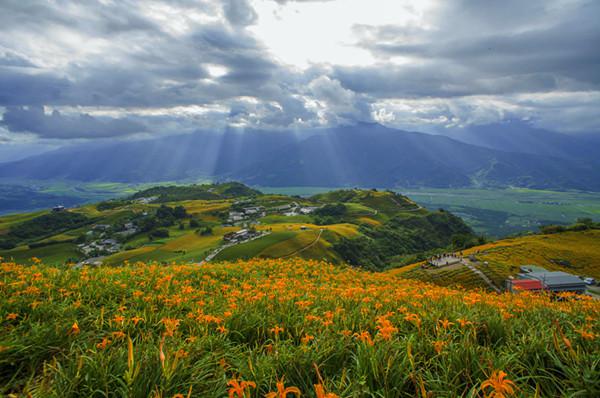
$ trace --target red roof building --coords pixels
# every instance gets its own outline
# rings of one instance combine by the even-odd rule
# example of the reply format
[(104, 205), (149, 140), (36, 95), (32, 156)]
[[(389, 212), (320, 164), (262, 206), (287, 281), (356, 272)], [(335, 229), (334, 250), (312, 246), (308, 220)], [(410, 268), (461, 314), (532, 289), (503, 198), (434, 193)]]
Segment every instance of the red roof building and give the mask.
[(543, 290), (543, 285), (540, 280), (532, 279), (513, 279), (511, 280), (507, 280), (507, 286), (508, 290), (512, 292), (525, 291), (539, 291)]

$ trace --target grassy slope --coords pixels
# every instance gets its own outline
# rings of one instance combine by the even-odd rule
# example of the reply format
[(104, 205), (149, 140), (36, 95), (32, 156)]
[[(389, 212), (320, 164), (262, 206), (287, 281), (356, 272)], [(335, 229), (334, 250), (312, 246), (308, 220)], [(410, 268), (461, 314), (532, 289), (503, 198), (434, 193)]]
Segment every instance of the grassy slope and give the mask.
[(344, 267), (295, 259), (184, 266), (137, 266), (75, 270), (0, 264), (0, 394), (46, 397), (87, 396), (172, 397), (178, 394), (212, 398), (227, 396), (231, 378), (256, 382), (250, 396), (261, 397), (276, 389), (276, 382), (285, 376), (285, 385), (297, 387), (306, 397), (315, 396), (315, 383), (342, 397), (484, 396), (494, 391), (481, 385), (494, 371), (503, 370), (515, 384), (515, 397), (599, 396), (600, 302), (589, 299), (552, 301), (547, 297), (459, 291), (400, 279), (390, 273), (370, 273)]
[(228, 248), (220, 252), (215, 259), (215, 261), (222, 261), (233, 260), (241, 258), (249, 258), (261, 255), (260, 254), (271, 246), (287, 240), (292, 239), (298, 234), (298, 232), (288, 231), (283, 231), (279, 232), (274, 232), (267, 236), (245, 243)]
[(33, 257), (44, 259), (45, 262), (49, 264), (64, 264), (70, 259), (75, 259), (80, 257), (75, 244), (69, 243), (59, 243), (31, 249), (27, 247), (18, 247), (14, 249), (0, 252), (0, 256), (9, 259), (25, 264), (31, 264)]
[[(489, 277), (498, 286), (503, 288), (505, 280), (511, 275), (515, 276), (519, 271), (519, 265), (538, 265), (550, 270), (563, 271), (578, 275), (591, 276), (600, 279), (600, 230), (587, 230), (589, 231), (569, 232), (545, 235), (534, 235), (502, 240), (471, 248), (464, 251), (465, 255), (473, 253), (480, 263), (487, 261), (488, 265), (479, 264), (476, 267)], [(423, 270), (418, 267), (419, 263), (393, 271), (403, 276), (433, 283), (443, 286), (461, 285), (468, 288), (485, 287), (484, 283), (465, 267), (458, 270), (453, 268), (443, 268), (439, 270)]]
[(11, 227), (15, 225), (45, 214), (48, 214), (48, 211), (40, 211), (36, 212), (9, 215), (0, 217), (0, 235), (6, 233)]
[[(558, 270), (581, 275), (588, 275), (600, 279), (600, 230), (588, 230), (590, 231), (568, 232), (545, 235), (534, 235), (511, 239), (502, 240), (481, 246), (469, 249), (467, 253), (481, 252), (476, 257), (482, 261), (488, 261), (491, 268), (498, 268), (498, 271), (507, 276), (518, 272), (518, 265), (531, 264), (541, 266), (550, 270)], [(570, 266), (560, 264), (565, 261), (569, 262)]]

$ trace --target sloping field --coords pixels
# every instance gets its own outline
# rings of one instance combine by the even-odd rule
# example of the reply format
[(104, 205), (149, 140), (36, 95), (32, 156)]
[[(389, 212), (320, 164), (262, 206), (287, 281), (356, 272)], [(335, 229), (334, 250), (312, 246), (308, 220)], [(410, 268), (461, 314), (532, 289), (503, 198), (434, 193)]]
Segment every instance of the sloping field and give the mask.
[(518, 266), (528, 264), (541, 266), (550, 270), (559, 270), (580, 275), (585, 275), (600, 278), (600, 230), (590, 230), (586, 231), (568, 232), (544, 235), (535, 235), (503, 240), (469, 249), (466, 253), (473, 253), (480, 252), (475, 256), (481, 261), (488, 261), (491, 266), (498, 267), (498, 271), (506, 275), (518, 273)]
[(0, 217), (0, 235), (6, 233), (11, 227), (15, 225), (35, 218), (44, 214), (48, 214), (48, 211), (41, 211), (37, 212), (18, 214), (8, 215)]
[(459, 266), (454, 268), (448, 267), (435, 272), (431, 272), (423, 271), (417, 268), (410, 271), (403, 275), (404, 277), (408, 277), (420, 280), (426, 282), (430, 282), (440, 286), (473, 289), (477, 289), (490, 290), (483, 280), (465, 266)]
[(69, 243), (58, 243), (56, 244), (50, 244), (46, 246), (38, 247), (30, 249), (26, 246), (22, 247), (18, 247), (12, 250), (2, 251), (1, 257), (3, 257), (7, 260), (11, 260), (25, 264), (29, 264), (32, 263), (32, 258), (44, 259), (45, 262), (49, 264), (64, 264), (70, 259), (75, 259), (79, 257), (75, 244)]
[(227, 200), (221, 200), (223, 201), (215, 200), (210, 201), (202, 200), (191, 200), (189, 201), (172, 202), (168, 205), (180, 205), (184, 207), (191, 214), (197, 214), (209, 212), (214, 211), (223, 211), (229, 209), (231, 206), (231, 201)]
[(247, 259), (258, 256), (262, 252), (272, 246), (279, 243), (294, 238), (298, 232), (286, 231), (282, 231), (280, 232), (274, 232), (268, 235), (255, 240), (230, 247), (223, 250), (216, 256), (215, 261), (225, 261), (239, 259)]
[(258, 256), (261, 257), (278, 258), (291, 255), (308, 246), (314, 242), (319, 235), (319, 231), (309, 230), (306, 231), (298, 232), (291, 238), (275, 244), (267, 248), (259, 253)]
[(417, 281), (400, 279), (388, 273), (371, 273), (332, 264), (294, 260), (253, 260), (245, 262), (179, 266), (144, 265), (74, 269), (0, 263), (0, 395), (42, 397), (207, 397), (264, 397), (287, 398), (294, 396), (328, 398), (351, 397), (596, 397), (600, 395), (600, 369), (597, 362), (600, 349), (600, 302), (587, 297), (574, 299), (566, 294), (560, 302), (543, 295), (492, 294), (444, 288)]

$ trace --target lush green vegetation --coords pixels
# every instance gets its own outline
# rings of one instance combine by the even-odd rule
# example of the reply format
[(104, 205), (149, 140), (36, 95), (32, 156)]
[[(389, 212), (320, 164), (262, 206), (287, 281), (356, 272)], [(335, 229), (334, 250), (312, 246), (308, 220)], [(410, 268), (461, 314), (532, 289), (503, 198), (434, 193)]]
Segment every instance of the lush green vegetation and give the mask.
[(156, 197), (155, 202), (160, 203), (189, 200), (210, 200), (227, 199), (248, 196), (254, 196), (261, 193), (240, 183), (232, 182), (227, 183), (217, 184), (160, 186), (154, 187), (138, 192), (131, 197), (134, 199), (141, 198)]
[(65, 211), (60, 211), (42, 215), (12, 226), (7, 234), (0, 239), (0, 249), (11, 249), (21, 243), (54, 235), (60, 232), (78, 228), (91, 222), (91, 220), (81, 214)]
[[(439, 239), (438, 235), (447, 233), (444, 224), (459, 220), (446, 215), (437, 222), (435, 214), (423, 209), (406, 197), (388, 191), (366, 190), (341, 190), (304, 198), (268, 194), (263, 195), (238, 183), (221, 184), (166, 187), (154, 187), (134, 195), (131, 199), (112, 200), (73, 209), (69, 212), (93, 221), (96, 226), (77, 225), (67, 230), (61, 228), (47, 230), (48, 235), (25, 242), (21, 237), (8, 240), (9, 234), (0, 239), (0, 256), (26, 261), (33, 256), (32, 247), (50, 246), (42, 253), (56, 261), (81, 261), (87, 258), (105, 257), (101, 260), (111, 265), (124, 261), (189, 261), (200, 262), (221, 244), (224, 234), (253, 226), (262, 231), (272, 231), (273, 235), (223, 250), (216, 259), (222, 260), (246, 259), (256, 256), (271, 258), (294, 255), (305, 258), (357, 264), (380, 270), (387, 264), (397, 265), (409, 257), (400, 261), (396, 256), (423, 255), (431, 248), (444, 249), (453, 244), (457, 247), (466, 245), (473, 237), (452, 230), (448, 239)], [(251, 219), (247, 219), (235, 226), (228, 221), (230, 211), (243, 212), (245, 208), (258, 206), (263, 209)], [(8, 231), (36, 218), (24, 215), (0, 218), (0, 231)], [(135, 200), (149, 195), (162, 200), (185, 199), (156, 204)], [(190, 195), (203, 196), (206, 192), (218, 199), (189, 199)], [(104, 240), (120, 245), (117, 249), (105, 248)], [(311, 207), (313, 211), (307, 214), (300, 214), (299, 208)], [(87, 251), (78, 255), (75, 243)], [(430, 215), (424, 226), (417, 220)], [(401, 245), (393, 245), (395, 239), (405, 240)], [(431, 238), (422, 237), (418, 234), (429, 234)], [(291, 207), (295, 209), (293, 215), (289, 215)], [(366, 244), (370, 250), (362, 251)]]
[(39, 265), (25, 267), (12, 263), (0, 263), (0, 394), (39, 397), (186, 397), (262, 396), (278, 390), (278, 382), (309, 397), (427, 397), (434, 396), (597, 397), (600, 393), (600, 369), (597, 362), (600, 349), (600, 303), (588, 297), (574, 299), (567, 295), (559, 302), (542, 295), (501, 295), (454, 290), (398, 278), (390, 273), (370, 273), (346, 267), (295, 259), (181, 266), (138, 265), (77, 270)]
[(389, 265), (393, 257), (424, 252), (437, 248), (446, 248), (458, 250), (477, 244), (480, 240), (461, 219), (445, 211), (440, 211), (423, 215), (398, 216), (379, 226), (362, 225), (360, 229), (364, 236), (352, 239), (345, 238), (334, 245), (334, 249), (350, 264), (366, 266), (374, 270), (380, 270)]

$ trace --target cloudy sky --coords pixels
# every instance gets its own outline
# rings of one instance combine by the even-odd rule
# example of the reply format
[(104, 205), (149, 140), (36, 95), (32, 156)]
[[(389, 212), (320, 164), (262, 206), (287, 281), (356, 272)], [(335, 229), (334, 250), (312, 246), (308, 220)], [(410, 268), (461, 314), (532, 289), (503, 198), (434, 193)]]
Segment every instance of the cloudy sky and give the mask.
[(27, 144), (57, 145), (84, 140), (141, 137), (227, 127), (298, 130), (307, 128), (370, 121), (411, 130), (426, 131), (519, 118), (541, 127), (572, 133), (600, 131), (600, 1), (559, 0), (452, 1), (348, 0), (143, 0), (102, 0), (66, 1), (1, 0), (0, 7), (0, 146), (5, 150)]

